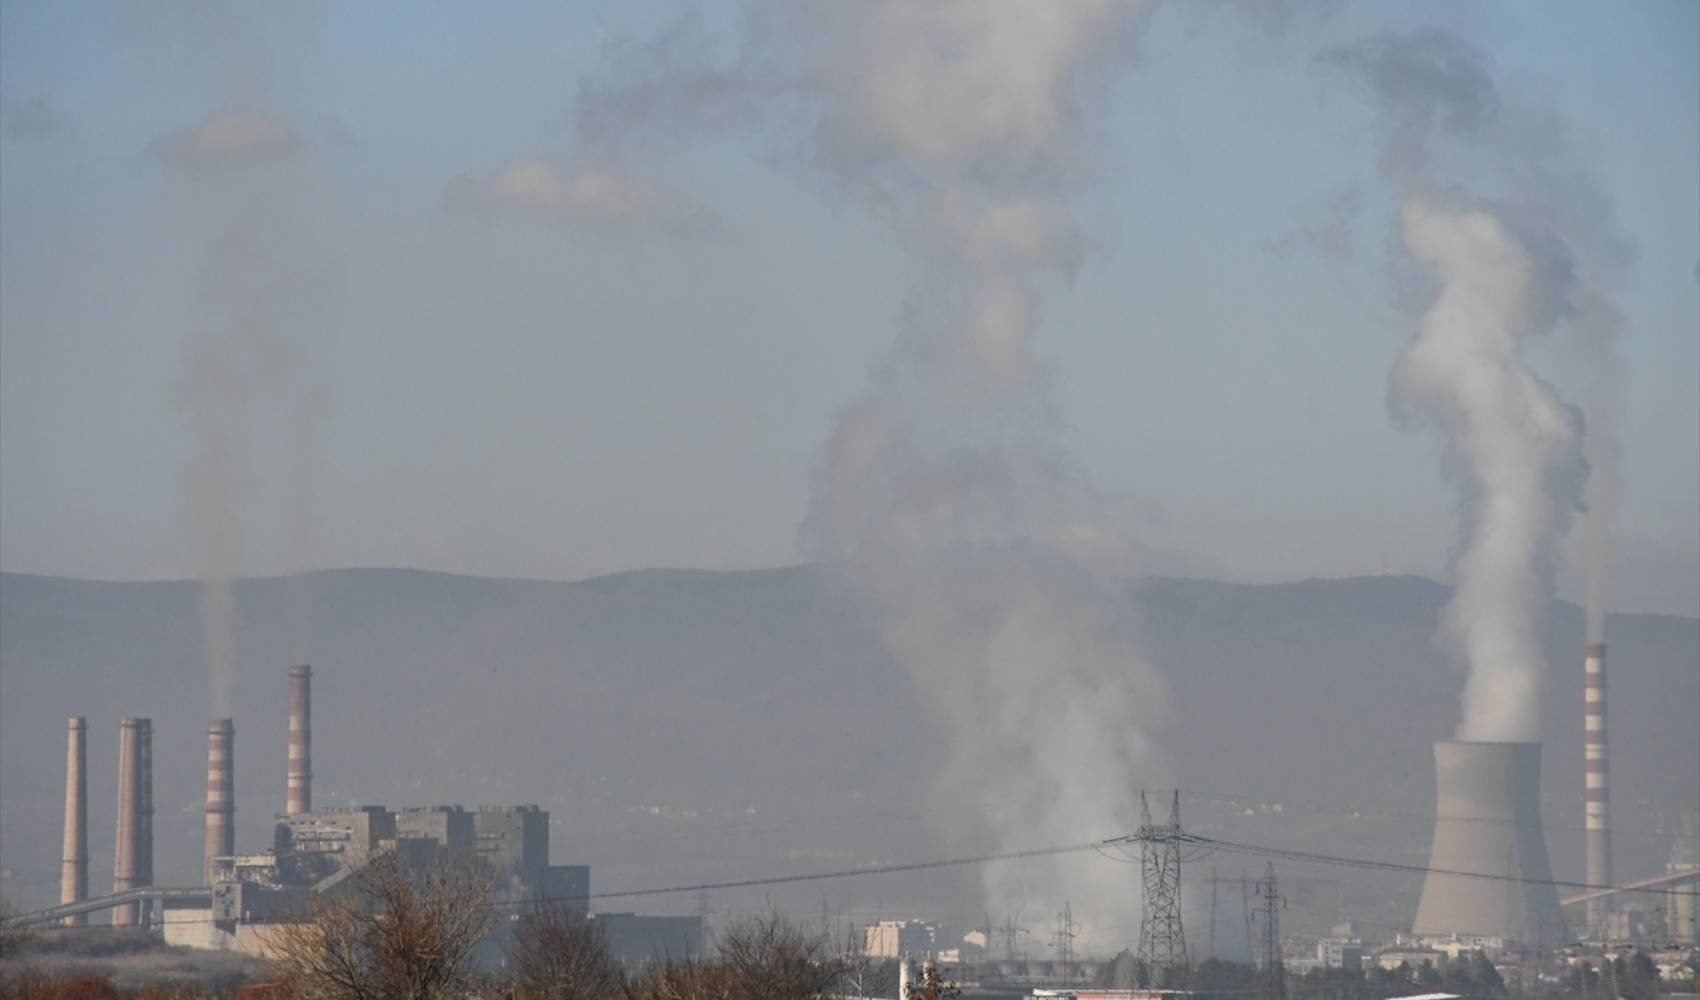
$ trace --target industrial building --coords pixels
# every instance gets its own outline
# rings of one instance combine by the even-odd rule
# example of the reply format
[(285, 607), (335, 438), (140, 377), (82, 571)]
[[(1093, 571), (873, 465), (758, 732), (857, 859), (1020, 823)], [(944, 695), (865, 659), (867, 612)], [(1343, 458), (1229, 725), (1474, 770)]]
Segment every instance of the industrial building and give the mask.
[(599, 913), (592, 918), (603, 929), (611, 956), (624, 965), (639, 967), (657, 962), (694, 960), (704, 956), (707, 942), (702, 918), (697, 916), (655, 916), (632, 913)]
[(937, 934), (939, 929), (934, 925), (916, 920), (882, 920), (863, 927), (863, 956), (871, 958), (898, 958), (906, 955), (920, 957), (933, 956), (938, 948)]
[[(113, 925), (159, 926), (167, 943), (194, 947), (259, 951), (267, 928), (311, 914), (314, 898), (333, 898), (358, 886), (352, 876), (379, 855), (392, 855), (408, 869), (459, 862), (486, 865), (494, 878), (494, 897), (506, 901), (545, 900), (589, 913), (589, 866), (550, 864), (550, 814), (534, 805), (464, 807), (443, 804), (392, 810), (380, 804), (312, 809), (310, 666), (290, 666), (285, 809), (276, 816), (271, 843), (263, 850), (239, 853), (234, 840), (236, 729), (231, 719), (214, 719), (208, 730), (203, 886), (153, 886), (152, 721), (130, 717), (120, 722), (113, 894), (96, 898), (88, 897), (88, 801), (87, 718), (74, 716), (67, 723), (66, 784), (60, 906), (22, 916), (28, 922), (85, 926), (89, 913), (109, 909)], [(610, 919), (623, 949), (634, 954), (663, 946), (672, 955), (700, 953), (701, 920), (694, 931), (676, 919), (619, 914)]]

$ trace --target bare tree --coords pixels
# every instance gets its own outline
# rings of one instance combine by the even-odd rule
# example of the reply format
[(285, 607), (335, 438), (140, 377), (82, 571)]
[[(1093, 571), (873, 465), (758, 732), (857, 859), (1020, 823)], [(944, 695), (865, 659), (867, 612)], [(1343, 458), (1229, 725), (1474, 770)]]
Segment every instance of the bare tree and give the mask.
[(623, 983), (622, 970), (609, 951), (604, 928), (575, 909), (542, 902), (520, 918), (507, 945), (506, 953), (512, 976), (515, 997), (525, 1000), (607, 1000), (620, 996)]
[(718, 942), (721, 961), (733, 996), (750, 1000), (812, 1000), (831, 991), (843, 975), (843, 963), (831, 955), (825, 940), (806, 931), (777, 913), (734, 921), (721, 935)]
[(943, 979), (935, 965), (928, 963), (924, 966), (920, 980), (909, 983), (907, 995), (900, 1000), (957, 1000), (961, 995), (960, 989), (950, 982)]
[(410, 872), (386, 853), (352, 876), (353, 888), (330, 896), (316, 894), (309, 918), (273, 926), (267, 935), (266, 955), (282, 993), (293, 1000), (428, 1000), (459, 995), (470, 987), (473, 950), (492, 928), (495, 914), (490, 904), (490, 873), (480, 865), (452, 865)]

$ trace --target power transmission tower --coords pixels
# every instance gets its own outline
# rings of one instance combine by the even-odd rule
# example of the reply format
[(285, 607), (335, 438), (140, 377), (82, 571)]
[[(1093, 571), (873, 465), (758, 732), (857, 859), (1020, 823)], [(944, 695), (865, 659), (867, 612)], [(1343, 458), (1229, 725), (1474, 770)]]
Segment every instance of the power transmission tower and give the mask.
[(1219, 919), (1231, 919), (1231, 915), (1219, 916), (1220, 907), (1219, 902), (1221, 886), (1238, 887), (1242, 903), (1246, 932), (1247, 955), (1255, 960), (1252, 938), (1251, 923), (1252, 918), (1248, 898), (1247, 878), (1244, 873), (1237, 877), (1220, 877), (1216, 868), (1212, 867), (1210, 876), (1205, 881), (1211, 886), (1210, 905), (1210, 926), (1207, 938), (1208, 947), (1207, 958), (1219, 958), (1216, 948), (1218, 924)]
[(1056, 953), (1062, 980), (1065, 985), (1073, 982), (1074, 949), (1073, 942), (1075, 935), (1070, 904), (1066, 900), (1064, 909), (1057, 917), (1058, 924), (1053, 943), (1053, 947)]
[(1209, 917), (1207, 959), (1215, 959), (1215, 945), (1217, 914), (1217, 897), (1218, 879), (1215, 867), (1212, 865), (1210, 878), (1211, 894)]
[(1012, 963), (1017, 962), (1017, 939), (1019, 934), (1029, 933), (1028, 929), (1018, 926), (1016, 918), (1012, 915), (999, 930), (1003, 936), (1005, 956), (1006, 961)]
[(1250, 883), (1244, 868), (1239, 878), (1246, 939), (1246, 954), (1248, 962), (1255, 962), (1256, 956), (1253, 931), (1254, 919), (1254, 913), (1251, 903), (1253, 897)]
[(1174, 988), (1183, 985), (1189, 969), (1181, 914), (1180, 883), (1180, 840), (1179, 793), (1176, 789), (1172, 802), (1169, 823), (1161, 826), (1153, 823), (1145, 793), (1140, 794), (1141, 824), (1136, 837), (1141, 842), (1144, 906), (1138, 957), (1150, 971), (1156, 986)]
[(1279, 924), (1279, 912), (1285, 905), (1284, 897), (1279, 894), (1274, 866), (1272, 862), (1267, 865), (1265, 877), (1256, 884), (1257, 893), (1263, 903), (1263, 963), (1259, 995), (1264, 1000), (1286, 1000), (1286, 987)]
[(696, 893), (696, 915), (700, 923), (702, 933), (707, 936), (709, 928), (709, 919), (711, 911), (709, 890), (701, 889)]

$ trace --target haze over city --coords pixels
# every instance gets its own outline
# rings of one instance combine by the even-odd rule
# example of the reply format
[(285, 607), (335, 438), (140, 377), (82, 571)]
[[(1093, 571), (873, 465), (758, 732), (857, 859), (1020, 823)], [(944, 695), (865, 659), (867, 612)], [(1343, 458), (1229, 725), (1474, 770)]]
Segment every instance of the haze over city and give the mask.
[[(172, 912), (217, 914), (216, 895), (176, 902), (148, 886), (319, 893), (322, 824), (408, 857), (401, 840), (434, 835), (453, 854), (460, 822), (384, 808), (499, 802), (476, 836), (515, 837), (514, 898), (777, 877), (978, 853), (1006, 861), (729, 893), (726, 915), (767, 909), (817, 913), (822, 933), (922, 917), (989, 950), (992, 920), (1060, 919), (1084, 954), (1147, 953), (1154, 904), (1137, 870), (1174, 787), (1219, 844), (1299, 846), (1395, 866), (1355, 881), (1292, 870), (1289, 890), (1371, 933), (1485, 934), (1556, 962), (1569, 940), (1695, 933), (1686, 823), (1700, 800), (1700, 6), (1492, 3), (0, 4), (0, 864), (6, 897), (38, 915), (55, 899), (163, 926), (166, 942), (242, 950), (242, 933), (173, 941)], [(96, 806), (96, 834), (81, 851), (138, 902), (70, 888), (78, 772)], [(312, 664), (321, 750), (308, 774), (306, 673), (290, 674), (289, 801), (283, 802), (284, 666)], [(1062, 970), (1013, 967), (967, 982), (1072, 985), (1073, 944)], [(1504, 842), (1449, 809), (1504, 809)], [(1179, 883), (1173, 917), (1197, 921), (1200, 883)]]

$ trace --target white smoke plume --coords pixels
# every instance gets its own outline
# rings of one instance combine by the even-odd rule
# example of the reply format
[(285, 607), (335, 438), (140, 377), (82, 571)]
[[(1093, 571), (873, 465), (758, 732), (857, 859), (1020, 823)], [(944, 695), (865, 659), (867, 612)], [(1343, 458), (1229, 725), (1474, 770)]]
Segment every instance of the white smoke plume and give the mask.
[[(1423, 31), (1374, 37), (1324, 56), (1366, 82), (1382, 107), (1386, 138), (1382, 165), (1404, 190), (1404, 249), (1431, 272), (1439, 288), (1393, 377), (1394, 403), (1413, 406), (1446, 432), (1448, 471), (1462, 486), (1461, 547), (1454, 566), (1458, 585), (1444, 625), (1469, 667), (1460, 739), (1523, 740), (1539, 737), (1539, 691), (1548, 666), (1535, 636), (1553, 594), (1559, 549), (1576, 510), (1586, 510), (1585, 551), (1590, 642), (1603, 632), (1606, 573), (1619, 476), (1616, 420), (1624, 369), (1616, 347), (1626, 325), (1611, 296), (1634, 257), (1634, 247), (1616, 230), (1611, 200), (1582, 164), (1557, 113), (1502, 91), (1485, 55), (1445, 32)], [(1527, 367), (1520, 348), (1529, 335), (1559, 327), (1581, 358), (1587, 424)]]
[[(145, 27), (174, 41), (189, 37), (206, 60), (214, 109), (197, 123), (160, 137), (149, 147), (177, 181), (185, 224), (203, 239), (194, 324), (184, 340), (175, 397), (193, 442), (184, 483), (202, 590), (201, 606), (212, 716), (230, 715), (237, 671), (236, 613), (231, 582), (241, 571), (245, 526), (263, 473), (270, 473), (292, 547), (292, 571), (311, 566), (312, 504), (320, 451), (320, 425), (327, 398), (320, 360), (334, 315), (334, 269), (309, 232), (310, 164), (303, 130), (276, 109), (285, 102), (274, 71), (267, 18), (285, 17), (285, 27), (306, 16), (285, 4), (268, 9), (207, 3), (159, 8), (164, 18)], [(306, 600), (295, 586), (295, 642), (304, 643)]]
[(1541, 614), (1553, 591), (1553, 554), (1580, 502), (1586, 467), (1581, 454), (1581, 420), (1519, 358), (1525, 340), (1541, 329), (1540, 277), (1532, 254), (1496, 216), (1484, 210), (1439, 207), (1412, 197), (1402, 210), (1402, 227), (1408, 252), (1435, 273), (1439, 291), (1392, 375), (1395, 396), (1420, 410), (1448, 436), (1448, 462), (1466, 497), (1462, 548), (1455, 565), (1457, 590), (1445, 613), (1445, 629), (1461, 648), (1470, 667), (1458, 737), (1467, 740), (1535, 740), (1539, 734), (1540, 684), (1547, 667), (1537, 632)]
[[(1043, 295), (1077, 270), (1084, 250), (1065, 193), (1093, 151), (1092, 111), (1131, 56), (1149, 4), (1094, 0), (1058, 4), (970, 0), (922, 4), (878, 0), (856, 4), (752, 5), (739, 52), (726, 68), (714, 67), (700, 25), (688, 18), (651, 43), (618, 51), (613, 74), (579, 91), (579, 139), (603, 156), (616, 156), (642, 144), (756, 124), (779, 126), (781, 157), (883, 212), (926, 261), (899, 336), (866, 395), (844, 410), (816, 470), (802, 542), (872, 610), (887, 646), (915, 677), (917, 698), (951, 741), (934, 800), (955, 825), (944, 832), (995, 850), (1089, 840), (1137, 826), (1136, 791), (1160, 783), (1164, 770), (1153, 742), (1167, 691), (1129, 634), (1122, 580), (1128, 546), (1105, 514), (1108, 506), (1070, 456), (1034, 343)], [(1125, 880), (1104, 877), (1102, 860), (1073, 858), (985, 870), (985, 901), (998, 912), (1054, 913), (1067, 901), (1083, 919), (1083, 944), (1134, 918), (1138, 895)]]
[[(1153, 742), (1167, 692), (1161, 677), (1143, 660), (1128, 629), (1122, 580), (1129, 546), (1069, 453), (1034, 344), (1042, 296), (1077, 270), (1084, 250), (1064, 193), (1093, 150), (1092, 114), (1118, 69), (1129, 65), (1149, 3), (1094, 0), (1057, 4), (965, 0), (927, 4), (874, 0), (855, 4), (751, 4), (736, 55), (717, 66), (701, 22), (688, 16), (648, 43), (612, 49), (613, 72), (581, 85), (577, 107), (578, 140), (594, 156), (613, 161), (645, 145), (761, 130), (778, 140), (775, 157), (882, 212), (926, 261), (900, 333), (867, 394), (843, 410), (813, 477), (811, 507), (800, 532), (805, 549), (835, 570), (874, 615), (887, 646), (915, 677), (917, 697), (951, 742), (934, 797), (951, 836), (996, 850), (1086, 840), (1135, 828), (1137, 789), (1160, 783), (1165, 772)], [(1083, 918), (1082, 945), (1133, 919), (1137, 895), (1124, 880), (1104, 878), (1102, 860), (1073, 858), (985, 870), (986, 903), (1002, 913), (1055, 913), (1068, 901)]]
[[(1102, 503), (1061, 443), (1061, 430), (1033, 344), (1043, 289), (1076, 269), (1083, 251), (1062, 193), (1089, 123), (1082, 114), (1102, 77), (1127, 60), (1141, 6), (1115, 3), (997, 4), (969, 2), (926, 5), (891, 3), (827, 7), (825, 81), (832, 87), (821, 122), (826, 153), (840, 171), (867, 171), (866, 187), (912, 193), (917, 235), (930, 250), (933, 269), (915, 299), (905, 329), (867, 395), (843, 412), (816, 474), (804, 539), (815, 554), (837, 566), (875, 613), (887, 645), (914, 675), (922, 703), (952, 736), (936, 799), (970, 807), (957, 834), (986, 830), (999, 848), (1077, 841), (1135, 827), (1134, 792), (1162, 775), (1154, 737), (1166, 689), (1127, 631), (1117, 552), (1124, 547), (1102, 516)], [(1093, 859), (1053, 861), (1039, 869), (988, 868), (983, 887), (990, 907), (1004, 912), (1051, 913), (1071, 902), (1088, 942), (1133, 917), (1135, 894)]]

